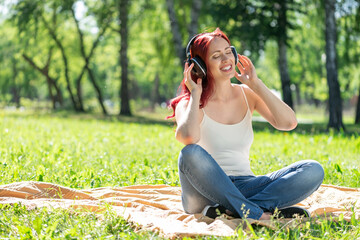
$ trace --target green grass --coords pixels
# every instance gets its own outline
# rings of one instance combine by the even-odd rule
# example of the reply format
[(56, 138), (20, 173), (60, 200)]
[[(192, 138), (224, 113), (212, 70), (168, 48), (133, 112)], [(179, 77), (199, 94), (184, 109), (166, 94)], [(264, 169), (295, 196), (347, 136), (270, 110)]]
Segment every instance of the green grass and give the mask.
[(5, 238), (14, 239), (140, 239), (159, 239), (154, 233), (147, 232), (137, 233), (133, 231), (134, 226), (128, 223), (123, 219), (118, 217), (110, 211), (106, 211), (104, 214), (98, 215), (92, 212), (86, 213), (74, 210), (52, 209), (46, 208), (36, 209), (29, 211), (23, 206), (16, 204), (13, 207), (3, 206), (1, 210), (0, 221), (0, 233), (1, 239)]
[[(21, 181), (46, 181), (77, 189), (124, 186), (138, 184), (165, 184), (180, 186), (177, 171), (177, 154), (183, 146), (174, 139), (174, 123), (164, 122), (155, 115), (149, 118), (142, 114), (132, 117), (101, 117), (83, 114), (77, 115), (66, 112), (59, 112), (54, 114), (0, 111), (0, 185)], [(307, 159), (314, 159), (320, 162), (325, 170), (325, 183), (353, 187), (360, 187), (360, 173), (358, 168), (360, 161), (360, 148), (359, 127), (354, 125), (346, 125), (352, 131), (345, 133), (324, 132), (326, 126), (318, 123), (313, 125), (299, 125), (295, 131), (288, 133), (275, 131), (266, 123), (254, 123), (255, 139), (250, 154), (254, 174), (262, 174), (276, 170), (298, 160)], [(10, 208), (6, 207), (0, 210), (0, 238), (27, 239), (31, 238), (76, 239), (111, 239), (124, 238), (128, 239), (159, 238), (152, 233), (142, 233), (134, 232), (134, 227), (112, 213), (110, 209), (101, 215), (56, 209), (37, 209), (29, 212), (20, 205)], [(349, 224), (344, 222), (336, 223), (324, 220), (320, 222), (311, 222), (288, 231), (284, 229), (272, 230), (265, 228), (255, 228), (247, 236), (252, 238), (287, 239), (299, 238), (314, 239), (349, 239), (360, 238), (359, 220), (354, 220)], [(239, 231), (239, 239), (244, 235)]]

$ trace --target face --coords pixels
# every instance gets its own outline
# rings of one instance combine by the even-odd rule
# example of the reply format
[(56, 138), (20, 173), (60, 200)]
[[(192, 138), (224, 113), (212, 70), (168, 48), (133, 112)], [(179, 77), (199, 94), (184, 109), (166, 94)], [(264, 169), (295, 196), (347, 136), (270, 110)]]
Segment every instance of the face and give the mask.
[(208, 54), (207, 59), (207, 69), (211, 72), (215, 79), (229, 79), (234, 77), (235, 71), (235, 58), (233, 54), (230, 46), (228, 42), (224, 39), (220, 37), (215, 37), (211, 42), (209, 46)]

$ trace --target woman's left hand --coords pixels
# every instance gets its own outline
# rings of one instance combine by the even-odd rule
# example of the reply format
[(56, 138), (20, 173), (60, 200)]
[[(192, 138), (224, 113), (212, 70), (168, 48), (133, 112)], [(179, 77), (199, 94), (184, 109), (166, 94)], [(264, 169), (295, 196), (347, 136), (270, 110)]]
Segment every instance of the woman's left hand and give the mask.
[(248, 57), (238, 54), (239, 61), (238, 61), (236, 65), (238, 68), (241, 74), (237, 73), (236, 71), (235, 76), (241, 83), (248, 85), (246, 86), (248, 86), (252, 89), (257, 83), (259, 80), (257, 76), (255, 68), (251, 61)]

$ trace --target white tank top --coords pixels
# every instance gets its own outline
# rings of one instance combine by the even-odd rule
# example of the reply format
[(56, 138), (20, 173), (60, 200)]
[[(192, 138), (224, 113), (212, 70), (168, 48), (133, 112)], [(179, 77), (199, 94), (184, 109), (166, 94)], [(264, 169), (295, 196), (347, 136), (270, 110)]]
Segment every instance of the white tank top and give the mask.
[(200, 140), (197, 144), (204, 148), (216, 161), (228, 176), (254, 176), (254, 175), (250, 167), (249, 154), (250, 148), (254, 138), (253, 133), (251, 112), (242, 86), (241, 88), (247, 107), (247, 111), (245, 117), (241, 122), (234, 124), (224, 124), (217, 122), (206, 115), (206, 114), (203, 108), (204, 116), (200, 126)]

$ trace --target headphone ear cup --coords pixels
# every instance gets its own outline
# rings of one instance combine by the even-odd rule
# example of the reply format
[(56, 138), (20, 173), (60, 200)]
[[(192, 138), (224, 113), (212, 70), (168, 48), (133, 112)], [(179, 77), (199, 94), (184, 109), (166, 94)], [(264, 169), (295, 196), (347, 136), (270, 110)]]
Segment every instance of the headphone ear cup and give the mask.
[(196, 56), (196, 57), (190, 59), (190, 64), (193, 63), (194, 63), (194, 68), (193, 66), (192, 73), (198, 78), (205, 79), (207, 74), (207, 70), (206, 65), (200, 57)]
[(231, 46), (231, 49), (233, 54), (235, 58), (235, 63), (236, 65), (239, 59), (238, 58), (238, 54), (234, 46)]

